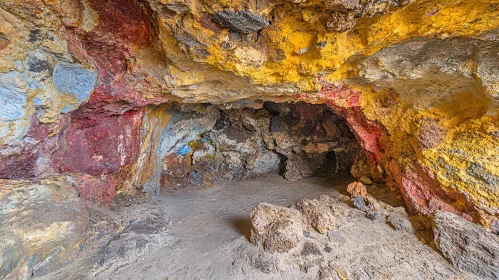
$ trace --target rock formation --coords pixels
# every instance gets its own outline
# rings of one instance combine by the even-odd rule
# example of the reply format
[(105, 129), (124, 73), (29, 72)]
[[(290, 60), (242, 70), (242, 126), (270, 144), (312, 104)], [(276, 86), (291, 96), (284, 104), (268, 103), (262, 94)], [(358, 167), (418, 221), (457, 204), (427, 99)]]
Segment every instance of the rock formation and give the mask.
[[(499, 226), (499, 1), (467, 0), (326, 0), (231, 1), (167, 0), (25, 0), (1, 0), (0, 5), (0, 177), (4, 185), (18, 184), (18, 180), (41, 180), (74, 187), (82, 199), (108, 206), (116, 194), (158, 193), (161, 186), (205, 185), (220, 177), (243, 178), (281, 169), (284, 161), (284, 177), (294, 180), (326, 171), (320, 163), (334, 162), (334, 171), (342, 172), (351, 167), (355, 176), (384, 181), (399, 189), (410, 212), (428, 215), (437, 211), (448, 211), (497, 232)], [(246, 141), (229, 137), (232, 129), (238, 135), (247, 135)], [(72, 178), (72, 183), (54, 180), (66, 175)], [(301, 129), (305, 136), (292, 134), (293, 129)], [(2, 191), (1, 200), (9, 195)]]
[(298, 210), (290, 208), (282, 207), (266, 203), (259, 203), (251, 213), (252, 225), (251, 242), (257, 244), (262, 244), (266, 251), (284, 253), (282, 252), (287, 252), (299, 245), (303, 237), (303, 230), (301, 218), (301, 214)]
[(451, 263), (459, 270), (473, 272), (477, 278), (492, 279), (499, 277), (499, 237), (485, 230), (454, 214), (440, 211), (435, 213), (433, 220), (433, 224), (435, 235), (435, 241), (438, 248)]
[(89, 219), (89, 213), (73, 186), (71, 178), (62, 176), (47, 178), (42, 180), (9, 182), (5, 180), (0, 180), (0, 202), (2, 206), (1, 218), (2, 226), (0, 233), (0, 276), (4, 279), (24, 279), (26, 275), (40, 276), (60, 268), (73, 260), (81, 250), (82, 242)]

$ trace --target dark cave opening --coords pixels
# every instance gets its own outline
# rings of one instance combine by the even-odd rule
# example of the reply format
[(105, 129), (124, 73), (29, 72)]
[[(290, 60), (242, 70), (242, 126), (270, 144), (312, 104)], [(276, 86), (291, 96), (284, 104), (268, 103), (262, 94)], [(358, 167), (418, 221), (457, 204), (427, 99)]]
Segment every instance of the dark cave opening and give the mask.
[[(168, 188), (179, 188), (187, 186), (210, 186), (221, 180), (237, 180), (248, 179), (272, 173), (278, 173), (288, 180), (294, 181), (313, 176), (326, 178), (330, 176), (348, 175), (360, 149), (355, 137), (342, 117), (334, 113), (324, 104), (315, 105), (302, 102), (288, 103), (265, 102), (257, 108), (228, 105), (172, 105), (169, 112), (174, 112), (173, 122), (177, 124), (176, 131), (188, 130), (185, 135), (180, 136), (163, 158), (162, 163), (161, 186)], [(200, 123), (204, 123), (204, 129), (195, 129)]]

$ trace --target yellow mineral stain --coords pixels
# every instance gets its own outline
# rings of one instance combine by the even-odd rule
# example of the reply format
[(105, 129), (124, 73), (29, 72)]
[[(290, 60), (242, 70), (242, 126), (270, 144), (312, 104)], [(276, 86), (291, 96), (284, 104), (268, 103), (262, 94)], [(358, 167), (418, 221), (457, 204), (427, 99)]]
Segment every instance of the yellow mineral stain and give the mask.
[[(281, 22), (275, 22), (262, 33), (269, 40), (268, 44), (274, 48), (282, 50), (285, 58), (279, 61), (269, 61), (262, 66), (258, 65), (249, 65), (237, 57), (229, 55), (229, 51), (222, 48), (220, 37), (210, 36), (212, 32), (194, 24), (190, 28), (195, 33), (204, 32), (210, 40), (203, 41), (211, 55), (203, 60), (223, 70), (228, 70), (242, 76), (250, 77), (255, 83), (269, 85), (269, 84), (296, 83), (302, 91), (317, 91), (317, 85), (311, 81), (318, 75), (324, 75), (332, 82), (343, 79), (350, 78), (352, 73), (345, 69), (347, 60), (359, 56), (369, 55), (387, 46), (395, 44), (411, 38), (422, 37), (438, 37), (443, 38), (457, 36), (470, 36), (477, 35), (492, 29), (499, 27), (499, 0), (485, 1), (463, 0), (457, 1), (439, 0), (427, 1), (420, 0), (406, 7), (384, 15), (367, 19), (361, 19), (352, 30), (343, 33), (333, 32), (328, 32), (320, 21), (313, 21), (314, 15), (310, 10), (288, 10)], [(321, 50), (317, 48), (317, 42), (327, 42)]]
[(170, 104), (164, 104), (159, 106), (152, 106), (146, 109), (141, 135), (143, 135), (142, 139), (140, 155), (136, 163), (131, 168), (131, 174), (133, 174), (133, 178), (125, 183), (118, 191), (118, 193), (125, 194), (125, 193), (130, 194), (136, 190), (135, 185), (141, 185), (149, 181), (156, 169), (158, 153), (155, 149), (159, 147), (160, 143), (161, 132), (169, 123), (171, 116), (167, 111)]

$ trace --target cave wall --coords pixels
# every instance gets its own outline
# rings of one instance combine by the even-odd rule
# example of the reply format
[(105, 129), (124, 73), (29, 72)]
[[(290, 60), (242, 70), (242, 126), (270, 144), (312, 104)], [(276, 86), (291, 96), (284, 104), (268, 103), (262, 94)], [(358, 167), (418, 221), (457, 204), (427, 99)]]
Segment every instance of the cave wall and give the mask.
[(144, 167), (162, 164), (180, 125), (193, 126), (186, 131), (182, 141), (191, 141), (214, 126), (218, 118), (205, 111), (198, 114), (204, 117), (185, 119), (168, 109), (171, 102), (224, 104), (235, 102), (250, 107), (263, 101), (285, 102), (296, 101), (325, 105), (346, 120), (369, 162), (364, 171), (384, 174), (391, 183), (399, 187), (410, 210), (427, 214), (439, 209), (455, 212), (475, 222), (494, 228), (498, 219), (499, 200), (498, 53), (499, 1), (445, 0), (385, 1), (267, 1), (77, 0), (23, 1), (5, 0), (0, 2), (0, 133), (0, 177), (13, 180), (43, 177), (54, 174), (71, 174), (81, 197), (108, 204), (117, 190), (143, 189), (154, 193), (164, 177), (162, 169)]

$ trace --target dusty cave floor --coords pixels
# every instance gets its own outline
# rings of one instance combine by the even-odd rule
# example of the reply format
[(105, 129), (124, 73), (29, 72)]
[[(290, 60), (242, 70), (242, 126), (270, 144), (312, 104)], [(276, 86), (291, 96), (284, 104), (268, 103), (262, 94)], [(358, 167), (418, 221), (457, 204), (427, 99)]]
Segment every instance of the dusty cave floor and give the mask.
[[(338, 217), (338, 228), (326, 235), (311, 231), (305, 233), (306, 238), (302, 246), (287, 254), (270, 254), (248, 242), (251, 224), (248, 215), (257, 203), (264, 202), (285, 206), (292, 204), (302, 198), (317, 198), (323, 194), (336, 198), (344, 198), (341, 193), (353, 179), (346, 176), (327, 181), (319, 178), (309, 178), (293, 182), (287, 181), (277, 174), (259, 178), (236, 182), (222, 182), (211, 188), (195, 189), (166, 190), (159, 197), (151, 199), (122, 199), (117, 201), (109, 211), (96, 208), (93, 212), (92, 225), (89, 229), (89, 241), (84, 244), (86, 248), (76, 260), (62, 270), (40, 279), (471, 279), (454, 270), (446, 260), (429, 246), (423, 244), (414, 233), (403, 230), (395, 230), (384, 222), (366, 218), (365, 213), (344, 203), (338, 206), (345, 209), (343, 217)], [(397, 199), (383, 195), (382, 190), (377, 192), (377, 196), (397, 207)]]

